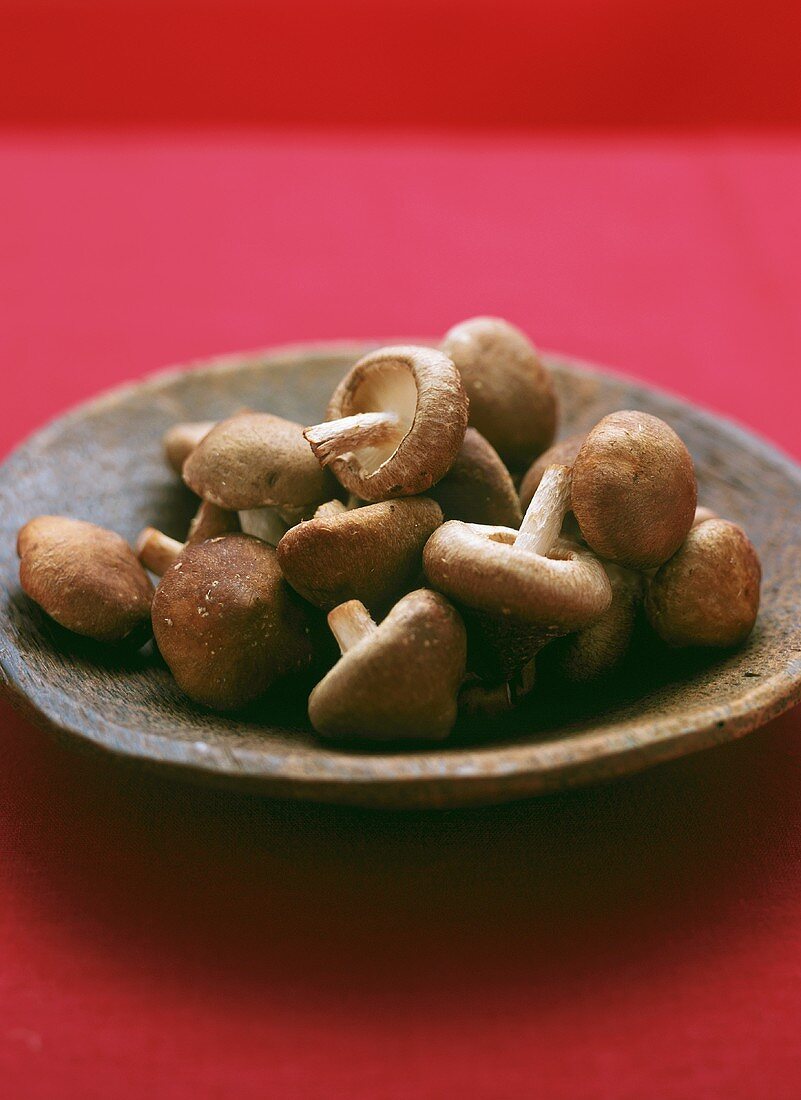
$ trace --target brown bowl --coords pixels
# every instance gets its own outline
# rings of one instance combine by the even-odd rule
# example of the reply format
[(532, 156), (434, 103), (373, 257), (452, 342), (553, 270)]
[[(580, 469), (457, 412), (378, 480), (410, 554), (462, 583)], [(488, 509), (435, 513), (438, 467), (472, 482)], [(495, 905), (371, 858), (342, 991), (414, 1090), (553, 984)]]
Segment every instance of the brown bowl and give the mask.
[(670, 421), (689, 446), (697, 467), (702, 502), (748, 529), (764, 565), (763, 602), (758, 625), (749, 642), (735, 653), (673, 653), (646, 643), (624, 673), (601, 690), (559, 698), (536, 693), (520, 711), (504, 720), (458, 727), (448, 746), (404, 751), (353, 751), (320, 743), (309, 728), (303, 700), (276, 690), (252, 711), (235, 717), (215, 715), (185, 700), (153, 650), (125, 662), (63, 632), (22, 594), (17, 580), (16, 529), (36, 514), (54, 512), (94, 521), (133, 539), (150, 522), (179, 538), (193, 510), (193, 499), (164, 465), (159, 442), (165, 429), (177, 420), (214, 419), (246, 405), (309, 423), (319, 420), (336, 382), (368, 345), (330, 345), (232, 357), (161, 374), (88, 403), (44, 428), (19, 448), (0, 469), (0, 561), (4, 593), (0, 614), (0, 674), (12, 697), (35, 721), (75, 742), (181, 776), (274, 796), (387, 807), (443, 806), (504, 801), (559, 788), (604, 780), (741, 736), (788, 708), (801, 694), (801, 470), (774, 449), (738, 427), (646, 386), (558, 357), (551, 360), (563, 409), (561, 435), (585, 429), (612, 410), (637, 407)]

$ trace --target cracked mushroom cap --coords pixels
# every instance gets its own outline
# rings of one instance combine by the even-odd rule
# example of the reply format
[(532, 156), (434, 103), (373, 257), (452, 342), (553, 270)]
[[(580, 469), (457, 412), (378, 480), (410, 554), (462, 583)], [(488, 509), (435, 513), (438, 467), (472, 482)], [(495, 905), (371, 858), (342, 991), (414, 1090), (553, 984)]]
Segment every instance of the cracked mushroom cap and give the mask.
[[(464, 676), (466, 653), (465, 627), (456, 611), (441, 595), (422, 588), (403, 597), (380, 624), (354, 634), (338, 662), (314, 689), (309, 697), (309, 716), (316, 731), (323, 736), (340, 739), (387, 741), (414, 740), (440, 740), (448, 736), (457, 718), (457, 695)], [(343, 609), (360, 608), (354, 600)]]
[(312, 655), (309, 622), (304, 608), (282, 577), (275, 550), (265, 542), (247, 535), (232, 534), (187, 547), (162, 579), (156, 591), (152, 609), (153, 630), (160, 651), (179, 686), (193, 700), (219, 710), (235, 709), (259, 698), (276, 680), (310, 666)]
[(439, 503), (445, 518), (495, 526), (518, 527), (521, 521), (522, 514), (516, 490), (510, 475), (497, 452), (476, 429), (468, 427), (462, 445), (450, 470), (430, 492), (431, 497)]
[(124, 643), (134, 646), (142, 645), (150, 633), (149, 619), (154, 587), (128, 543), (118, 534), (90, 523), (59, 516), (40, 516), (24, 525), (18, 535), (17, 549), (20, 559), (20, 580), (23, 590), (55, 621), (72, 632), (104, 643)]
[(348, 600), (359, 599), (374, 613), (385, 610), (420, 578), (422, 567), (422, 552), (427, 539), (442, 522), (442, 513), (438, 504), (424, 496), (381, 502), (356, 509), (336, 511), (302, 523), (290, 529), (282, 538), (277, 549), (279, 563), (287, 580), (298, 593), (311, 603), (327, 611)]
[(467, 422), (467, 398), (459, 374), (449, 358), (435, 349), (411, 346), (381, 348), (358, 361), (335, 390), (327, 409), (327, 423), (368, 414), (389, 414), (384, 435), (365, 435), (368, 444), (360, 447), (356, 436), (352, 449), (344, 452), (335, 445), (332, 451), (328, 440), (318, 441), (313, 427), (305, 432), (320, 461), (329, 462), (339, 482), (361, 500), (374, 501), (424, 493), (444, 476), (453, 464), (464, 438)]
[(650, 582), (645, 605), (648, 618), (654, 630), (668, 644), (677, 647), (695, 646), (718, 647), (736, 646), (746, 639), (755, 625), (760, 601), (761, 566), (755, 549), (743, 530), (736, 524), (718, 518), (710, 518), (692, 528), (680, 550), (661, 567)]
[(219, 423), (203, 438), (184, 464), (183, 475), (186, 484), (199, 496), (230, 511), (243, 511), (269, 506), (311, 514), (318, 505), (335, 495), (336, 484), (330, 474), (314, 459), (304, 438), (302, 425), (267, 413), (241, 412)]
[(585, 433), (577, 433), (557, 442), (539, 456), (532, 464), (524, 476), (520, 484), (519, 496), (521, 509), (525, 512), (538, 487), (547, 468), (554, 464), (572, 467), (585, 438)]
[(603, 566), (610, 581), (612, 592), (612, 601), (606, 612), (582, 630), (556, 639), (545, 647), (538, 658), (538, 668), (545, 680), (551, 679), (560, 684), (586, 684), (595, 682), (612, 673), (621, 663), (629, 652), (644, 594), (644, 581), (641, 574), (606, 561)]
[(600, 556), (632, 568), (644, 570), (657, 567), (670, 558), (682, 544), (693, 522), (697, 499), (697, 485), (692, 459), (683, 442), (672, 428), (659, 418), (639, 411), (620, 411), (604, 417), (588, 434), (573, 465), (572, 507), (585, 541)]
[(488, 440), (511, 470), (522, 471), (553, 442), (557, 421), (557, 399), (551, 374), (528, 339), (518, 328), (497, 317), (474, 317), (451, 328), (440, 345), (443, 352), (453, 360), (462, 378), (470, 403), (470, 423)]

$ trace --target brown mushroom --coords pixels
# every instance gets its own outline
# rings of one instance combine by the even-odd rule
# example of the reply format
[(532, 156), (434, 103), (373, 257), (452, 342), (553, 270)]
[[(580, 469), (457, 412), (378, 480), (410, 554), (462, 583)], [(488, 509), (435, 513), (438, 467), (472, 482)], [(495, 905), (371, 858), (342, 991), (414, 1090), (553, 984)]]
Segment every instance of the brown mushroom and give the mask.
[(572, 467), (585, 438), (585, 433), (577, 433), (555, 443), (538, 457), (532, 464), (522, 479), (519, 492), (520, 505), (523, 512), (527, 509), (547, 467), (551, 465), (563, 465)]
[(442, 740), (451, 731), (457, 716), (457, 694), (464, 676), (466, 652), (465, 628), (457, 612), (441, 595), (422, 588), (403, 597), (378, 626), (362, 604), (354, 599), (331, 610), (327, 620), (342, 650), (342, 657), (312, 692), (309, 699), (309, 715), (316, 732), (328, 738), (385, 741), (414, 740)]
[(337, 487), (334, 478), (315, 461), (303, 437), (303, 428), (298, 424), (269, 414), (246, 411), (239, 413), (216, 425), (190, 455), (183, 468), (184, 479), (190, 488), (200, 496), (225, 509), (240, 512), (241, 529), (275, 545), (288, 527), (314, 512), (317, 506), (335, 496)]
[(545, 642), (562, 634), (583, 629), (607, 610), (612, 597), (609, 579), (594, 555), (558, 537), (570, 500), (570, 469), (555, 465), (546, 472), (518, 532), (502, 527), (489, 527), (450, 521), (433, 533), (424, 550), (424, 570), (431, 585), (451, 598), (471, 615), (467, 626), (474, 628), (473, 658), (482, 679), (507, 678), (528, 663)]
[(127, 542), (118, 534), (90, 523), (60, 516), (44, 515), (30, 521), (19, 531), (17, 546), (20, 563), (20, 581), (23, 589), (51, 618), (72, 632), (104, 643), (122, 643), (134, 647), (143, 644), (150, 634), (150, 610), (154, 587)]
[(678, 550), (691, 527), (696, 509), (697, 487), (692, 460), (684, 444), (672, 428), (657, 417), (637, 411), (620, 411), (605, 417), (589, 432), (573, 465), (572, 507), (586, 543), (600, 556), (629, 567), (644, 570), (659, 566)]
[(518, 527), (523, 517), (514, 484), (508, 471), (494, 448), (473, 428), (468, 427), (463, 443), (449, 472), (430, 491), (430, 496), (439, 503), (445, 518), (494, 526)]
[(467, 421), (467, 399), (459, 375), (450, 359), (434, 349), (413, 346), (385, 347), (362, 358), (349, 372), (333, 394), (327, 411), (328, 421), (305, 429), (304, 433), (319, 463), (330, 467), (343, 486), (362, 500), (373, 501), (424, 493), (448, 472), (463, 442)]
[(157, 576), (162, 576), (176, 560), (186, 546), (190, 546), (221, 535), (241, 531), (237, 513), (226, 510), (208, 501), (202, 501), (199, 508), (190, 525), (186, 542), (182, 543), (159, 530), (150, 526), (143, 529), (136, 541), (135, 550), (137, 557), (144, 567)]
[(557, 420), (557, 399), (551, 375), (527, 338), (519, 329), (502, 319), (491, 317), (475, 317), (454, 326), (445, 336), (440, 349), (453, 360), (461, 376), (470, 401), (470, 423), (488, 440), (511, 470), (518, 471), (527, 468), (534, 458), (549, 447), (553, 441)]
[(559, 685), (581, 685), (593, 683), (614, 672), (621, 664), (629, 652), (643, 598), (644, 582), (641, 574), (609, 562), (603, 564), (611, 585), (612, 601), (606, 612), (582, 630), (557, 639), (543, 649), (538, 658), (538, 668), (543, 679)]
[(174, 425), (163, 435), (163, 448), (165, 457), (168, 464), (176, 473), (181, 474), (186, 460), (202, 440), (215, 425), (216, 421), (182, 422)]
[(443, 522), (439, 504), (425, 497), (412, 497), (372, 504), (353, 510), (345, 510), (303, 522), (287, 531), (277, 547), (278, 559), (285, 576), (294, 589), (315, 606), (329, 610), (349, 600), (359, 599), (375, 613), (386, 610), (420, 578), (423, 548), (431, 533)]
[(648, 588), (645, 605), (649, 621), (658, 635), (671, 646), (731, 647), (743, 642), (753, 629), (759, 608), (761, 569), (756, 551), (743, 530), (735, 524), (718, 518), (710, 518), (691, 529), (683, 545), (674, 556), (659, 569)]
[(275, 550), (264, 541), (241, 533), (212, 539), (185, 549), (161, 580), (154, 597), (152, 611), (153, 630), (160, 651), (181, 689), (194, 700), (217, 710), (235, 709), (259, 698), (274, 682), (311, 665), (310, 621), (302, 604), (282, 577)]

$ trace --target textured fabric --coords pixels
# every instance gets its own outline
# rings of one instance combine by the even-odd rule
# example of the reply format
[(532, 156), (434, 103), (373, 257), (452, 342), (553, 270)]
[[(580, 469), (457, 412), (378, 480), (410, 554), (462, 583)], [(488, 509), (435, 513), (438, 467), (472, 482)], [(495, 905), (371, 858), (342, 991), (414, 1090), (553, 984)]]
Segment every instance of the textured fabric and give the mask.
[[(496, 809), (407, 816), (276, 805), (147, 779), (58, 747), (2, 704), (0, 721), (0, 1092), (27, 1100), (304, 1097), (604, 1100), (792, 1100), (801, 1092), (801, 714), (793, 712), (752, 737), (611, 786)], [(70, 403), (170, 362), (245, 347), (303, 339), (436, 333), (476, 311), (498, 312), (524, 326), (541, 345), (595, 358), (737, 417), (801, 458), (797, 421), (801, 388), (801, 139), (386, 138), (166, 133), (123, 137), (37, 134), (0, 137), (0, 451)]]

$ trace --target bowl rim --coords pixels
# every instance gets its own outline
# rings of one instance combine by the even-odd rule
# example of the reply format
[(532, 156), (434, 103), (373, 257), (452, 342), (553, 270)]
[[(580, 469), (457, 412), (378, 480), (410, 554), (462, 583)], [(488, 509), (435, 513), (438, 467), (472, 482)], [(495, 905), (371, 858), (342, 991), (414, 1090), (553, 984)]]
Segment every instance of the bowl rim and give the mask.
[[(428, 804), (425, 792), (460, 786), (465, 801), (480, 801), (481, 787), (496, 788), (487, 801), (516, 797), (635, 771), (641, 767), (739, 737), (788, 709), (801, 699), (801, 653), (749, 688), (725, 697), (725, 703), (702, 702), (645, 730), (642, 718), (630, 718), (559, 738), (465, 747), (440, 745), (407, 751), (348, 752), (326, 744), (320, 755), (267, 752), (176, 738), (160, 732), (134, 731), (108, 720), (84, 700), (79, 704), (83, 723), (75, 721), (76, 699), (53, 684), (43, 696), (32, 699), (15, 671), (10, 640), (5, 630), (0, 631), (0, 683), (13, 704), (40, 725), (112, 755), (158, 767), (247, 786), (269, 794), (359, 802), (358, 790), (369, 803), (369, 789), (391, 788), (398, 792), (397, 805), (410, 804), (404, 789), (411, 788)], [(0, 465), (0, 490), (10, 469), (30, 449), (44, 447), (50, 438), (74, 420), (98, 415), (132, 395), (164, 390), (186, 373), (218, 375), (250, 365), (273, 369), (301, 360), (341, 358), (354, 360), (385, 341), (342, 340), (292, 344), (195, 360), (150, 373), (143, 378), (115, 386), (53, 418), (21, 442)], [(801, 467), (770, 442), (735, 421), (698, 406), (665, 389), (560, 353), (543, 353), (548, 364), (569, 372), (623, 383), (631, 392), (655, 395), (722, 435), (733, 445), (754, 452), (801, 491)], [(500, 781), (509, 788), (501, 797), (496, 790)], [(460, 799), (448, 796), (446, 804), (457, 805)]]

